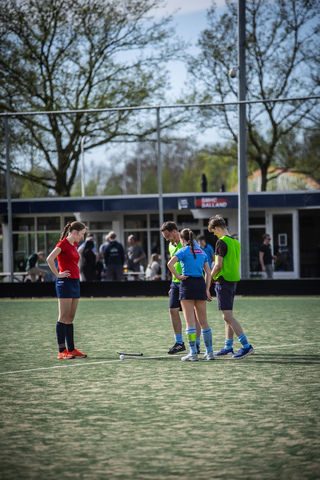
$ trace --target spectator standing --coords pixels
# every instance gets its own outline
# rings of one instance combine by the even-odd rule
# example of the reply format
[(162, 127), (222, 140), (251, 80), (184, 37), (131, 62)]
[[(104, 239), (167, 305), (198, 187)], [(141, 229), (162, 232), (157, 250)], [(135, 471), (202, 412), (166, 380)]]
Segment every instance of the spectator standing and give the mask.
[[(128, 238), (128, 242), (129, 246), (127, 249), (127, 267), (128, 271), (139, 272), (140, 272), (140, 261), (147, 257), (146, 256), (141, 246), (136, 243), (136, 238), (132, 235), (131, 234)], [(136, 279), (138, 279), (137, 276)]]
[(27, 260), (26, 269), (27, 272), (30, 277), (31, 281), (32, 282), (36, 282), (37, 278), (37, 275), (40, 275), (43, 282), (47, 272), (45, 269), (41, 269), (38, 264), (39, 260), (44, 260), (45, 258), (45, 253), (42, 251), (38, 251), (40, 252), (35, 252), (30, 255)]
[(87, 241), (92, 240), (94, 243), (94, 236), (90, 233), (89, 232), (86, 236), (86, 239), (82, 242), (78, 248), (78, 252), (80, 256), (79, 263), (80, 277), (80, 281), (84, 281), (86, 280), (82, 272), (83, 271), (82, 266), (84, 260), (83, 255), (86, 244)]
[(263, 242), (261, 246), (260, 247), (259, 255), (259, 259), (262, 271), (266, 273), (267, 277), (267, 279), (273, 279), (273, 269), (272, 260), (277, 258), (272, 255), (271, 246), (270, 244), (271, 238), (269, 234), (264, 234), (262, 238)]
[(205, 252), (207, 254), (208, 262), (210, 268), (210, 270), (212, 266), (212, 262), (214, 261), (214, 251), (213, 247), (209, 244), (206, 243), (206, 239), (204, 235), (198, 235), (197, 237), (197, 241), (200, 246)]
[(124, 281), (123, 267), (125, 259), (125, 254), (123, 245), (116, 240), (116, 234), (112, 230), (109, 234), (108, 239), (109, 241), (107, 245), (104, 249), (104, 261), (106, 268), (105, 281)]
[(83, 255), (83, 261), (81, 265), (81, 272), (85, 281), (95, 281), (96, 279), (96, 256), (94, 252), (93, 253), (94, 244), (93, 240), (87, 240), (84, 248)]

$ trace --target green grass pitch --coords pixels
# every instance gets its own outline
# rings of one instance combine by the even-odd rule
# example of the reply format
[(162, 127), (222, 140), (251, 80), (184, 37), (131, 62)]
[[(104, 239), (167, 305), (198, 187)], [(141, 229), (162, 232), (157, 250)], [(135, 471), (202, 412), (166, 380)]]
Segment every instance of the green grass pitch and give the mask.
[[(210, 362), (183, 363), (180, 356), (168, 356), (167, 351), (174, 342), (168, 311), (168, 298), (81, 299), (74, 324), (76, 347), (88, 354), (88, 359), (58, 361), (55, 328), (58, 312), (57, 299), (19, 300), (1, 300), (0, 398), (0, 480), (72, 479), (95, 480), (162, 480), (166, 479), (205, 480), (300, 480), (320, 478), (320, 449), (319, 430), (320, 298), (249, 298), (236, 298), (234, 312), (257, 353), (241, 361), (221, 359)], [(208, 306), (208, 320), (213, 331), (214, 351), (224, 346), (224, 324), (214, 298)], [(143, 357), (120, 361), (115, 350), (143, 352)], [(235, 339), (235, 351), (241, 346)]]

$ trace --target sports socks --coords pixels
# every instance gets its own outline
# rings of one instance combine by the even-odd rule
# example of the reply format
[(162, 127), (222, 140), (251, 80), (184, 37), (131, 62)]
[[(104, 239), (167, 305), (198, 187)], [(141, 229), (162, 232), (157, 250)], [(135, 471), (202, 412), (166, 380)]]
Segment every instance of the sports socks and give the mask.
[(206, 348), (206, 354), (211, 353), (213, 352), (212, 343), (212, 333), (211, 328), (207, 328), (209, 329), (202, 330), (202, 334), (203, 340), (205, 344)]
[(239, 340), (244, 348), (249, 348), (250, 344), (249, 344), (246, 336), (244, 333), (238, 337)]
[(227, 350), (231, 350), (233, 347), (233, 339), (225, 339), (225, 349)]
[(174, 335), (175, 339), (175, 342), (179, 344), (183, 344), (184, 342), (183, 343), (183, 338), (182, 333), (180, 334), (176, 334)]
[(69, 324), (66, 324), (66, 339), (68, 347), (68, 351), (71, 352), (74, 350), (74, 332), (73, 323)]
[(187, 336), (191, 354), (194, 355), (197, 353), (196, 344), (196, 328), (194, 327), (190, 327), (192, 328), (187, 328), (186, 331)]
[(196, 339), (196, 345), (199, 346), (200, 346), (201, 340), (200, 336), (199, 338), (198, 336)]
[(58, 341), (59, 352), (61, 352), (65, 350), (66, 348), (65, 342), (66, 334), (66, 324), (58, 322), (57, 321), (56, 327), (57, 343)]

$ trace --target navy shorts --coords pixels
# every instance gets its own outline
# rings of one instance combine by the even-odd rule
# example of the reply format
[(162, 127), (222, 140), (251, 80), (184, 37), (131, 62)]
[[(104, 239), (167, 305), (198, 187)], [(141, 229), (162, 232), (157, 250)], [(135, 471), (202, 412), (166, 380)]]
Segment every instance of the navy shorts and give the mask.
[(180, 295), (179, 300), (202, 300), (207, 301), (206, 292), (206, 286), (205, 282), (204, 277), (192, 277), (190, 275), (186, 280), (181, 281), (180, 291)]
[(56, 278), (55, 287), (56, 287), (57, 297), (60, 298), (80, 298), (80, 283), (79, 279), (69, 278)]
[(169, 306), (170, 310), (172, 308), (179, 308), (181, 311), (181, 306), (179, 298), (180, 291), (180, 287), (181, 283), (179, 282), (171, 282), (170, 289)]
[(215, 284), (215, 289), (218, 305), (218, 310), (233, 310), (234, 297), (235, 295), (237, 283), (224, 283), (222, 284)]

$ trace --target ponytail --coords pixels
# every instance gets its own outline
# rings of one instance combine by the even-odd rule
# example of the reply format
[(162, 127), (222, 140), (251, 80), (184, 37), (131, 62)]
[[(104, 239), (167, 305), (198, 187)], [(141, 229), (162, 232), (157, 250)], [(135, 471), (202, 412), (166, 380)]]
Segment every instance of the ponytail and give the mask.
[(64, 228), (60, 240), (63, 240), (68, 234), (74, 230), (80, 231), (88, 227), (84, 224), (81, 222), (75, 221), (73, 222), (68, 222)]
[(60, 240), (62, 240), (68, 235), (71, 224), (71, 222), (68, 222), (65, 226), (61, 236)]
[(194, 249), (194, 234), (192, 230), (187, 228), (186, 228), (182, 230), (180, 234), (181, 238), (183, 238), (187, 243), (190, 247), (192, 253), (193, 253), (195, 259), (196, 257), (196, 255)]

